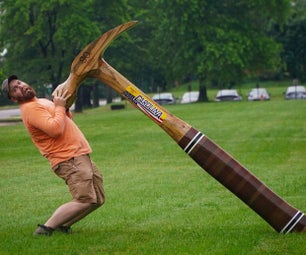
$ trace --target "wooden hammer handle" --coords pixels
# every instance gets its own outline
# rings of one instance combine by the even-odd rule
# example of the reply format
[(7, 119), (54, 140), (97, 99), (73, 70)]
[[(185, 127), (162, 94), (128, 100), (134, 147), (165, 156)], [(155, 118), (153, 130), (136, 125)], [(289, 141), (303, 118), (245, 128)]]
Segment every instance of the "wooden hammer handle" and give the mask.
[(306, 231), (306, 217), (303, 213), (292, 206), (277, 195), (230, 155), (203, 134), (182, 120), (176, 117), (155, 102), (112, 67), (102, 58), (99, 62), (99, 68), (90, 73), (90, 76), (98, 79), (112, 88), (128, 100), (163, 129), (169, 136), (173, 138), (181, 148), (207, 172), (218, 181), (244, 202), (259, 215), (279, 233), (302, 232)]

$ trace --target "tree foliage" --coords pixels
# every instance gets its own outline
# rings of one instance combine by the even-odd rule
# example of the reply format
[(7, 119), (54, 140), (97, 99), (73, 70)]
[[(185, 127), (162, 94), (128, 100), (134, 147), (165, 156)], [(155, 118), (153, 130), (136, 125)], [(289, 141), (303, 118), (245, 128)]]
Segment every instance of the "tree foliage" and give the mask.
[(279, 33), (277, 38), (279, 42), (283, 45), (283, 50), (281, 55), (283, 60), (286, 65), (285, 70), (291, 79), (302, 81), (306, 81), (306, 36), (305, 32), (306, 26), (306, 1), (302, 0), (297, 0), (293, 2), (292, 16), (289, 23), (286, 25), (284, 30)]
[(7, 0), (1, 3), (2, 14), (1, 21), (1, 42), (2, 48), (7, 48), (8, 52), (6, 58), (6, 70), (10, 73), (16, 73), (31, 83), (46, 84), (50, 83), (57, 84), (62, 81), (64, 76), (68, 74), (71, 63), (76, 53), (84, 46), (84, 42), (89, 42), (100, 33), (98, 25), (90, 20), (93, 10), (89, 7), (92, 2), (91, 0), (80, 1), (76, 0), (46, 1), (24, 0), (15, 1)]
[(285, 20), (291, 2), (287, 0), (264, 1), (252, 0), (248, 1), (240, 0), (217, 1), (203, 0), (178, 0), (174, 1), (156, 0), (154, 8), (155, 26), (155, 43), (159, 45), (157, 56), (165, 63), (165, 67), (172, 72), (167, 72), (168, 80), (182, 79), (196, 74), (198, 78), (225, 84), (234, 80), (238, 80), (244, 75), (246, 71), (257, 74), (272, 69), (276, 69), (280, 63), (279, 53), (280, 47), (268, 33), (270, 27), (275, 23), (280, 24)]
[[(247, 75), (260, 76), (267, 73), (279, 71), (285, 61), (290, 74), (298, 75), (297, 70), (304, 72), (305, 63), (302, 63), (304, 41), (301, 37), (304, 21), (293, 17), (305, 15), (305, 8), (300, 8), (305, 1), (301, 0), (247, 0), (175, 0), (171, 1), (163, 0), (142, 1), (136, 0), (51, 0), (47, 1), (27, 0), (0, 0), (0, 52), (7, 48), (7, 54), (0, 59), (0, 65), (3, 75), (15, 73), (37, 88), (45, 84), (56, 86), (67, 78), (72, 60), (82, 48), (102, 33), (124, 22), (131, 20), (139, 20), (139, 25), (116, 39), (105, 53), (105, 59), (119, 71), (145, 91), (154, 91), (158, 88), (167, 89), (173, 84), (196, 79), (200, 80), (200, 84), (224, 86), (238, 82)], [(296, 45), (300, 45), (300, 51), (293, 54), (293, 50)], [(297, 60), (303, 64), (298, 67), (293, 67)], [(101, 92), (111, 97), (110, 92), (106, 90)], [(83, 94), (90, 95), (91, 87)], [(299, 40), (299, 44), (293, 45), (294, 40)], [(284, 26), (289, 17), (289, 23)]]

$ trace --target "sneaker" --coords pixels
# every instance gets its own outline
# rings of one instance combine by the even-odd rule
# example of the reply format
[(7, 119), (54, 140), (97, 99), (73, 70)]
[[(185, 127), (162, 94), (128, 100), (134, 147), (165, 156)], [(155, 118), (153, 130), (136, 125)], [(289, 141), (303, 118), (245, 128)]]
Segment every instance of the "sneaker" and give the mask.
[(41, 224), (38, 224), (38, 226), (36, 230), (34, 231), (33, 235), (36, 236), (40, 235), (51, 236), (54, 230), (54, 229), (51, 228)]
[(64, 225), (60, 226), (57, 228), (56, 229), (56, 230), (66, 234), (72, 234), (72, 228), (69, 226), (62, 226)]

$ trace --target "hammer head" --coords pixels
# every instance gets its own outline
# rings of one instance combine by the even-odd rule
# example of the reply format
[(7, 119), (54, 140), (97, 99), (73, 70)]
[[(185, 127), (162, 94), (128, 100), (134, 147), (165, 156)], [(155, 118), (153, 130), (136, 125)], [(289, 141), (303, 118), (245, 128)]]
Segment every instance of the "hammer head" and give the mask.
[(133, 26), (138, 22), (136, 21), (131, 21), (120, 25), (110, 30), (105, 33), (100, 37), (86, 46), (81, 52), (77, 55), (72, 63), (70, 72), (78, 76), (84, 76), (86, 77), (89, 72), (94, 70), (98, 68), (99, 59), (102, 57), (106, 49), (114, 39), (118, 37), (121, 33), (127, 30)]
[(102, 57), (106, 49), (114, 39), (118, 37), (121, 33), (127, 30), (133, 26), (138, 22), (136, 21), (131, 21), (120, 25), (110, 30), (105, 33), (100, 37), (86, 46), (81, 52), (77, 55), (72, 63), (69, 76), (66, 81), (59, 85), (52, 94), (53, 96), (57, 94), (61, 95), (67, 90), (69, 97), (66, 102), (66, 108), (68, 108), (72, 105), (76, 98), (77, 90), (81, 83), (86, 77), (90, 77), (90, 73), (95, 73), (95, 71), (99, 69), (99, 64)]

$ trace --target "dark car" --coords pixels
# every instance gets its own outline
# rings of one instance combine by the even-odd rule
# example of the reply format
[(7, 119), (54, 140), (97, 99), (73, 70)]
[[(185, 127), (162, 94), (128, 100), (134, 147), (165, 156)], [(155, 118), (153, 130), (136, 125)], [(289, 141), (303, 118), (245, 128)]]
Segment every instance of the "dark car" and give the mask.
[(222, 90), (219, 90), (215, 98), (216, 103), (217, 102), (224, 101), (241, 101), (242, 99), (242, 98), (237, 91), (238, 90), (232, 89), (226, 89)]
[(289, 86), (286, 91), (285, 94), (285, 98), (286, 100), (293, 99), (306, 99), (306, 90), (304, 86), (300, 85), (295, 85), (297, 86)]
[(255, 88), (251, 89), (251, 90), (248, 95), (248, 101), (255, 101), (270, 100), (270, 96), (268, 92), (265, 88)]
[(181, 102), (181, 104), (192, 103), (197, 102), (199, 99), (199, 91), (192, 91), (190, 92), (185, 92), (182, 97)]
[(160, 94), (155, 94), (152, 98), (154, 101), (161, 105), (170, 104), (175, 104), (176, 102), (176, 100), (172, 93), (158, 93)]

